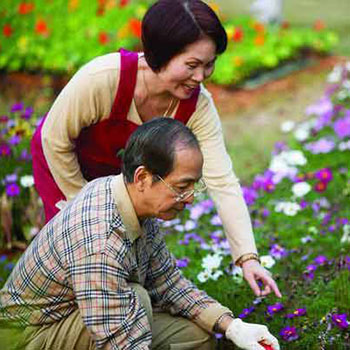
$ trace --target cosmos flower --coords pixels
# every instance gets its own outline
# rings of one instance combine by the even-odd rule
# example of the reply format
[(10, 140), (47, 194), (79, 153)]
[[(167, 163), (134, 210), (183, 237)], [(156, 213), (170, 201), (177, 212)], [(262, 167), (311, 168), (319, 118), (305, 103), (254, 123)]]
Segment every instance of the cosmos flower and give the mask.
[(242, 319), (245, 318), (255, 310), (255, 306), (254, 308), (253, 306), (248, 308), (243, 309), (241, 313), (240, 313), (238, 317)]
[(331, 316), (332, 321), (337, 327), (341, 329), (344, 329), (348, 328), (349, 324), (349, 322), (347, 319), (347, 314), (345, 313), (343, 314), (332, 314), (332, 318)]
[(292, 313), (287, 314), (285, 317), (288, 318), (293, 318), (302, 316), (306, 315), (306, 308), (299, 308), (297, 309)]
[(299, 336), (295, 327), (293, 326), (288, 326), (281, 329), (280, 333), (279, 333), (283, 340), (288, 341), (288, 342), (293, 341), (299, 338)]
[(284, 308), (283, 304), (278, 302), (278, 303), (271, 305), (267, 306), (267, 312), (270, 316), (278, 312), (279, 312), (284, 309)]

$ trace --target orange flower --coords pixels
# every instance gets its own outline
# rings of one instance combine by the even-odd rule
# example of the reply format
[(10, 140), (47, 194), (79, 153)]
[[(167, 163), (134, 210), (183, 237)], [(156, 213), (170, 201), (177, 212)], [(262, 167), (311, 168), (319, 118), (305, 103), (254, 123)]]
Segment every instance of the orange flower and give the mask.
[(243, 38), (243, 32), (241, 28), (240, 27), (236, 27), (238, 28), (235, 28), (234, 33), (232, 39), (233, 37), (233, 41), (238, 42), (240, 42)]
[(263, 35), (259, 35), (255, 38), (254, 42), (256, 46), (263, 46), (265, 42), (265, 37)]
[(236, 57), (233, 57), (232, 61), (234, 65), (234, 66), (238, 67), (242, 66), (243, 62), (243, 61), (242, 57), (238, 56), (234, 56)]
[(49, 34), (49, 30), (47, 24), (43, 19), (38, 19), (35, 26), (35, 32), (40, 35), (44, 36), (48, 36)]
[(3, 28), (3, 35), (7, 37), (9, 37), (13, 34), (13, 30), (11, 26), (9, 24), (5, 24)]
[(79, 5), (79, 1), (81, 0), (69, 0), (68, 7), (69, 12), (75, 11), (78, 7)]
[(141, 38), (141, 21), (135, 18), (131, 18), (129, 22), (129, 26), (134, 36), (138, 38)]
[(106, 45), (109, 41), (109, 38), (107, 33), (105, 32), (100, 32), (98, 36), (99, 43), (102, 45)]
[(119, 0), (119, 7), (121, 8), (127, 6), (130, 0)]
[(18, 6), (18, 12), (19, 14), (24, 15), (30, 13), (34, 8), (34, 4), (32, 3), (21, 2)]
[(320, 31), (324, 29), (325, 29), (325, 24), (322, 20), (318, 19), (319, 20), (316, 20), (313, 26), (314, 30), (319, 31)]
[(259, 33), (263, 34), (265, 31), (265, 27), (262, 23), (258, 22), (255, 22), (253, 26), (254, 29)]

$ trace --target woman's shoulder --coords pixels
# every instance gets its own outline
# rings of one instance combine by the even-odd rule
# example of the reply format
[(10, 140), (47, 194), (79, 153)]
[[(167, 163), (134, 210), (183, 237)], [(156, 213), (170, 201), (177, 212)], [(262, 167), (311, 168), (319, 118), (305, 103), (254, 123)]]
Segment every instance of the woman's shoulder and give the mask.
[(109, 53), (104, 55), (95, 57), (79, 69), (78, 74), (89, 74), (91, 75), (119, 71), (120, 69), (120, 52)]

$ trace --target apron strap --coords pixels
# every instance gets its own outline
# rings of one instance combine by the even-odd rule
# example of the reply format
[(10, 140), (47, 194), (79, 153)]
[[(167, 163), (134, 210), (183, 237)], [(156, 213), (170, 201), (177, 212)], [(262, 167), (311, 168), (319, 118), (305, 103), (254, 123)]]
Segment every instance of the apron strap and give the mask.
[(196, 107), (200, 90), (200, 87), (197, 87), (194, 91), (190, 98), (185, 100), (181, 100), (178, 108), (175, 115), (175, 119), (176, 119), (186, 125), (188, 121), (196, 109)]
[(116, 95), (111, 112), (109, 118), (116, 120), (126, 120), (131, 104), (133, 98), (137, 75), (138, 65), (138, 54), (134, 52), (128, 51), (124, 49), (120, 49), (120, 76), (118, 89)]

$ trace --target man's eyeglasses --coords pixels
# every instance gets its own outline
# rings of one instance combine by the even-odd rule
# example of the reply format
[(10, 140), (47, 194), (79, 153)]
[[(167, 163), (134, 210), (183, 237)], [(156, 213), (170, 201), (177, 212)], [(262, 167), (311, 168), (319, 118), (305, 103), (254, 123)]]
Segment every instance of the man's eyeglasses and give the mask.
[(202, 178), (198, 181), (194, 183), (194, 188), (191, 190), (189, 190), (181, 192), (177, 189), (176, 189), (171, 185), (166, 182), (161, 176), (157, 175), (155, 176), (166, 185), (175, 195), (175, 201), (178, 202), (184, 201), (191, 197), (192, 195), (195, 196), (205, 191), (207, 188), (206, 184)]

